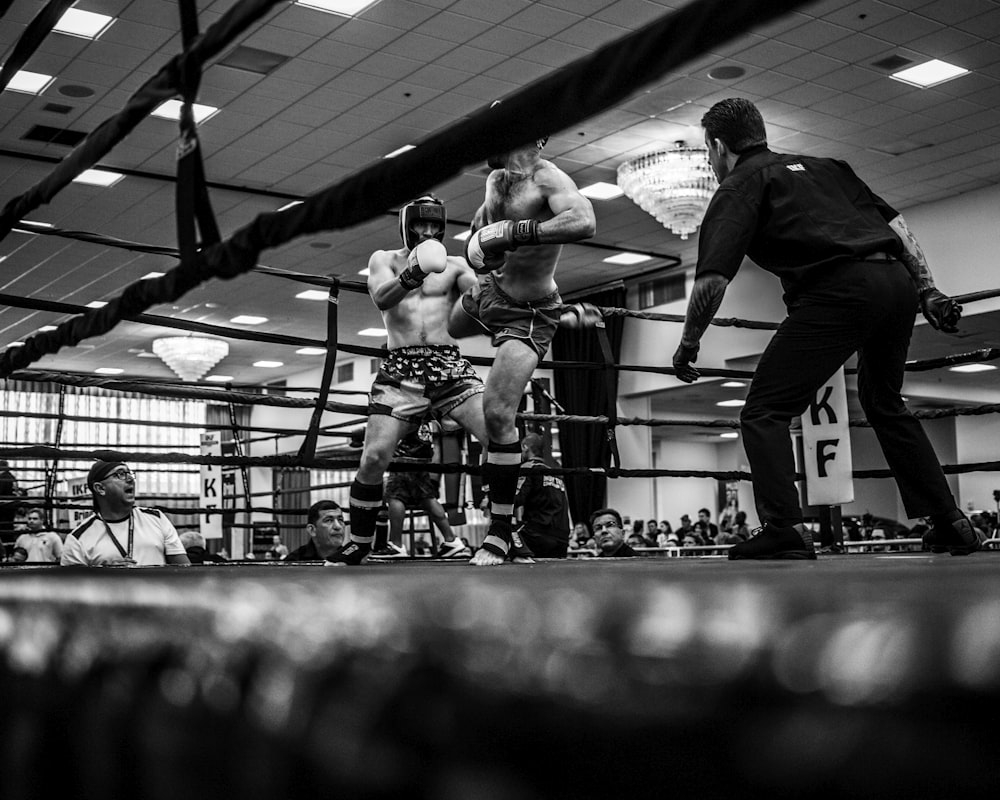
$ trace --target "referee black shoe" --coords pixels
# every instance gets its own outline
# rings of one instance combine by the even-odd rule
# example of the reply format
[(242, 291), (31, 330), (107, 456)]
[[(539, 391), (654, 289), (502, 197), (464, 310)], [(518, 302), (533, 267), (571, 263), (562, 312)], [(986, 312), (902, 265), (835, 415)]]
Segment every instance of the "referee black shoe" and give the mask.
[(349, 542), (341, 547), (338, 551), (333, 554), (326, 559), (323, 566), (327, 567), (348, 566), (358, 566), (363, 564), (367, 561), (371, 551), (371, 545), (354, 542)]
[(974, 526), (963, 513), (960, 518), (947, 523), (934, 523), (932, 528), (923, 535), (922, 540), (925, 546), (935, 553), (949, 552), (954, 556), (961, 556), (968, 555), (981, 549), (986, 536), (983, 532)]
[(817, 558), (811, 535), (806, 529), (800, 530), (800, 526), (778, 527), (769, 523), (754, 531), (748, 541), (735, 544), (728, 552), (728, 559), (733, 560), (813, 560)]

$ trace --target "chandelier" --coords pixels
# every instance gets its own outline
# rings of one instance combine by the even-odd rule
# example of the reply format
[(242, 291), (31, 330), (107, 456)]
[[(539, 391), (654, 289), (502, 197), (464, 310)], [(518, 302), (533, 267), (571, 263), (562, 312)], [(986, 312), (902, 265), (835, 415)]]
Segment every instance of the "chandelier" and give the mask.
[(679, 140), (672, 149), (654, 151), (622, 163), (617, 169), (617, 184), (630, 199), (684, 241), (701, 223), (706, 209), (718, 183), (707, 158), (707, 149), (687, 146)]
[(180, 336), (155, 339), (152, 344), (153, 352), (184, 381), (196, 381), (229, 354), (229, 345), (225, 340), (192, 336)]

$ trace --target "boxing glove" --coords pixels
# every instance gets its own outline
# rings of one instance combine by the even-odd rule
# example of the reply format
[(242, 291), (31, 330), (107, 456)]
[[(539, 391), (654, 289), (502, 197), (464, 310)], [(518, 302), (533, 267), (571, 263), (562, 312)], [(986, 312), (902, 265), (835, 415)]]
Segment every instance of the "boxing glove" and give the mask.
[(538, 243), (537, 220), (530, 219), (517, 221), (503, 220), (484, 226), (473, 233), (465, 243), (465, 258), (474, 271), (481, 274), (501, 268), (505, 261), (504, 254), (523, 245), (533, 245)]
[(588, 329), (603, 326), (603, 316), (597, 307), (590, 303), (582, 302), (563, 306), (559, 324), (560, 328), (577, 329)]
[(420, 242), (409, 254), (407, 260), (407, 267), (399, 276), (399, 282), (405, 289), (410, 290), (418, 288), (426, 278), (428, 274), (443, 272), (447, 266), (447, 251), (443, 244), (433, 238)]

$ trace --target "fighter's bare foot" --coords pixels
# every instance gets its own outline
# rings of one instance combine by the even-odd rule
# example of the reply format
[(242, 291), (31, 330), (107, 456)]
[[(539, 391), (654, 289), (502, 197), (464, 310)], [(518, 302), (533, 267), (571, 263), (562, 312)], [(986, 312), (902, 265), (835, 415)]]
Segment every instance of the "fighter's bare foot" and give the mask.
[(528, 556), (522, 556), (516, 555), (510, 558), (511, 563), (516, 564), (532, 564), (536, 563), (532, 557)]
[(496, 566), (501, 565), (505, 562), (505, 557), (496, 554), (485, 548), (480, 547), (474, 554), (470, 560), (470, 564), (476, 566)]

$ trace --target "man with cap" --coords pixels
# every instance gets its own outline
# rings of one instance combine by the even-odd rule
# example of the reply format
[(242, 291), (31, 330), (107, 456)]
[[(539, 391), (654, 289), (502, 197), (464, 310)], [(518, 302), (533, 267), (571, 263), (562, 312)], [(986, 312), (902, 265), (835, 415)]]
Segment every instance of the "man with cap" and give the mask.
[(98, 461), (90, 468), (86, 483), (92, 493), (95, 513), (70, 532), (65, 540), (60, 562), (61, 566), (145, 566), (190, 565), (190, 561), (172, 523), (159, 510), (135, 506), (135, 475), (123, 461)]
[(487, 440), (482, 408), (483, 384), (448, 332), (449, 311), (462, 292), (476, 284), (476, 275), (463, 259), (449, 256), (443, 244), (447, 215), (442, 200), (429, 193), (405, 205), (399, 212), (400, 249), (375, 251), (369, 259), (368, 290), (381, 313), (388, 336), (388, 352), (373, 383), (369, 399), (368, 420), (359, 468), (350, 490), (350, 540), (326, 560), (326, 565), (360, 565), (370, 556), (378, 516), (384, 501), (383, 475), (400, 440), (426, 420), (449, 417), (484, 444)]

